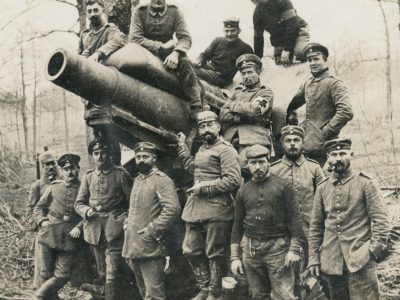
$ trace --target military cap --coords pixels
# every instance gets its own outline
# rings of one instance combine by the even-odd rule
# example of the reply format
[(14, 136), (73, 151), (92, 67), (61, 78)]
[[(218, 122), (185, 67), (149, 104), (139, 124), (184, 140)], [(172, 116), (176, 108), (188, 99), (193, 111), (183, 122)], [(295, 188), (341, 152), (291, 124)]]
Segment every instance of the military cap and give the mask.
[(44, 163), (52, 161), (56, 161), (56, 156), (50, 151), (46, 151), (44, 152), (40, 155), (39, 159), (41, 163)]
[(325, 142), (324, 147), (325, 145), (325, 151), (328, 153), (335, 150), (350, 150), (351, 148), (352, 143), (351, 139), (345, 138), (338, 138), (336, 139), (330, 140)]
[(133, 150), (136, 152), (134, 153), (143, 152), (148, 152), (154, 154), (156, 153), (156, 148), (154, 144), (149, 142), (139, 142), (134, 145)]
[(100, 6), (104, 8), (104, 1), (102, 0), (86, 0), (85, 2), (85, 6), (90, 5), (92, 5), (96, 3)]
[(218, 117), (214, 112), (207, 110), (205, 111), (203, 111), (197, 114), (196, 119), (197, 117), (197, 124), (201, 124), (205, 122), (216, 121), (218, 121)]
[(258, 144), (253, 145), (246, 149), (246, 158), (248, 159), (253, 158), (257, 158), (267, 156), (270, 154), (270, 150), (267, 148)]
[(70, 167), (71, 166), (75, 166), (79, 164), (80, 160), (80, 156), (75, 154), (69, 153), (67, 153), (60, 156), (57, 161), (58, 166), (59, 166), (62, 168)]
[(101, 138), (96, 138), (89, 143), (88, 148), (88, 152), (91, 156), (92, 155), (94, 151), (99, 150), (99, 149), (109, 151), (110, 147), (110, 145), (105, 139)]
[(329, 52), (328, 48), (318, 43), (310, 43), (306, 45), (303, 50), (304, 55), (307, 57), (315, 55), (319, 53), (321, 53), (327, 57), (329, 56)]
[(289, 125), (284, 127), (283, 127), (281, 131), (281, 137), (283, 138), (287, 135), (296, 135), (302, 138), (303, 139), (305, 134), (304, 129), (301, 127), (299, 126)]
[(260, 69), (262, 66), (262, 62), (260, 58), (257, 55), (253, 54), (242, 54), (236, 61), (236, 68), (240, 70), (246, 67), (253, 66), (258, 66)]
[(239, 18), (231, 17), (232, 18), (228, 18), (223, 21), (224, 27), (227, 28), (237, 28), (237, 29), (239, 28), (239, 24), (240, 20)]

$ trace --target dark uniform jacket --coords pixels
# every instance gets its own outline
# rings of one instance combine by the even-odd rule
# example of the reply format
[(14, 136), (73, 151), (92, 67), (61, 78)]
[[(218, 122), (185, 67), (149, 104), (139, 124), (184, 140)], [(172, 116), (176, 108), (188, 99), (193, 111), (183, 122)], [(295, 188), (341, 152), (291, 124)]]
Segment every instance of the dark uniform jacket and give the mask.
[(31, 186), (29, 196), (26, 204), (25, 213), (26, 218), (28, 227), (31, 230), (37, 230), (38, 226), (34, 218), (33, 213), (35, 207), (44, 193), (50, 185), (50, 181), (48, 177), (43, 176), (41, 179), (35, 181)]
[(111, 23), (107, 23), (99, 32), (94, 32), (92, 28), (89, 28), (83, 31), (80, 37), (79, 46), (79, 54), (87, 57), (91, 56), (94, 52), (101, 52), (104, 58), (109, 56), (116, 51), (124, 46), (126, 42), (125, 35), (119, 30), (117, 26)]
[(271, 164), (270, 170), (271, 174), (274, 174), (288, 181), (292, 185), (296, 199), (299, 205), (299, 209), (302, 217), (303, 225), (303, 230), (307, 239), (308, 235), (311, 217), (315, 193), (317, 185), (320, 182), (325, 178), (323, 171), (317, 162), (302, 155), (295, 161), (290, 160), (284, 155), (282, 159)]
[(258, 182), (251, 180), (245, 183), (239, 190), (236, 197), (235, 208), (235, 217), (231, 237), (231, 244), (239, 244), (244, 234), (248, 237), (265, 241), (271, 239), (286, 237), (291, 237), (290, 250), (296, 253), (300, 253), (300, 240), (303, 236), (301, 224), (301, 219), (297, 202), (292, 187), (289, 182), (272, 174), (268, 174), (266, 178), (262, 181)]
[(160, 45), (172, 39), (175, 32), (178, 43), (174, 49), (175, 50), (185, 53), (190, 49), (192, 41), (187, 28), (182, 12), (174, 5), (167, 5), (166, 10), (161, 13), (155, 12), (152, 11), (150, 5), (144, 4), (135, 9), (132, 16), (128, 41), (140, 45), (159, 56), (165, 56), (170, 53), (160, 53)]
[(201, 146), (194, 159), (190, 155), (188, 149), (181, 147), (179, 150), (179, 155), (183, 162), (184, 166), (190, 173), (194, 174), (194, 182), (200, 182), (203, 187), (200, 194), (190, 195), (184, 208), (182, 218), (186, 222), (228, 221), (233, 219), (233, 210), (232, 205), (233, 195), (239, 187), (241, 180), (241, 172), (237, 153), (231, 144), (220, 138), (217, 142), (210, 146), (205, 144)]
[(304, 152), (324, 151), (324, 142), (338, 136), (341, 130), (353, 117), (353, 113), (349, 98), (348, 92), (343, 82), (337, 79), (327, 70), (316, 77), (311, 77), (301, 86), (289, 105), (287, 109), (288, 116), (289, 115), (306, 103), (306, 120), (300, 125), (305, 129), (304, 148)]
[[(102, 171), (95, 169), (88, 170), (82, 179), (82, 183), (75, 204), (75, 210), (81, 217), (85, 219), (84, 226), (84, 238), (87, 243), (94, 245), (98, 245), (102, 231), (105, 235), (105, 239), (109, 242), (115, 239), (123, 237), (123, 222), (126, 217), (126, 213), (128, 206), (128, 201), (132, 186), (132, 180), (130, 176), (124, 168), (119, 166), (112, 166), (112, 168), (106, 171)], [(91, 208), (100, 215), (99, 217), (91, 220), (87, 220), (87, 211)]]
[(229, 84), (231, 83), (237, 71), (236, 66), (236, 61), (239, 56), (249, 53), (254, 53), (251, 47), (240, 39), (239, 39), (232, 43), (227, 41), (226, 37), (219, 37), (214, 39), (204, 52), (200, 54), (200, 59), (201, 63), (204, 68), (213, 70), (219, 73), (224, 80)]
[(379, 256), (385, 245), (390, 231), (390, 225), (387, 206), (379, 190), (367, 175), (355, 172), (350, 168), (343, 178), (338, 178), (336, 172), (317, 186), (309, 236), (309, 265), (320, 265), (322, 271), (331, 275), (341, 275), (345, 264), (351, 273), (357, 272), (370, 261), (371, 257), (370, 251), (375, 256)]
[(299, 34), (300, 28), (307, 26), (307, 23), (297, 15), (290, 0), (271, 0), (264, 4), (258, 4), (255, 9), (253, 16), (254, 34), (254, 51), (259, 57), (263, 57), (264, 43), (264, 31), (267, 31), (270, 35), (270, 41), (273, 47), (282, 47), (287, 51), (292, 52)]
[[(240, 145), (251, 145), (258, 144), (266, 146), (271, 145), (271, 140), (269, 128), (274, 96), (271, 89), (260, 84), (259, 84), (251, 90), (243, 86), (236, 87), (232, 97), (221, 109), (220, 114), (220, 122), (225, 130), (224, 139), (236, 145), (236, 139)], [(259, 102), (264, 101), (267, 109), (262, 115)]]
[(67, 251), (75, 250), (77, 245), (78, 240), (69, 236), (69, 233), (75, 226), (82, 230), (83, 222), (79, 215), (78, 216), (74, 210), (74, 204), (79, 190), (80, 182), (79, 180), (67, 185), (64, 181), (58, 180), (53, 182), (40, 199), (34, 209), (34, 218), (38, 225), (45, 221), (49, 221), (49, 225), (45, 227), (40, 228), (38, 238), (39, 242), (51, 248)]
[[(180, 214), (180, 206), (175, 186), (171, 179), (167, 175), (155, 168), (147, 175), (141, 174), (135, 178), (131, 194), (129, 213), (126, 221), (127, 229), (125, 232), (125, 240), (122, 253), (123, 257), (131, 259), (155, 257), (163, 257), (168, 255), (164, 238), (165, 233), (169, 230)], [(138, 234), (137, 232), (143, 228), (147, 228), (149, 233)]]

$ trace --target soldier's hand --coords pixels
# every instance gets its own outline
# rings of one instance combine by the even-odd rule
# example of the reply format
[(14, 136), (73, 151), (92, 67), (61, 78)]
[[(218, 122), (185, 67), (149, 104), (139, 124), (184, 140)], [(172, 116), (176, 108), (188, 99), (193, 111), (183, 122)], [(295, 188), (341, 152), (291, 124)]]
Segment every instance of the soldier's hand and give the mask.
[(90, 56), (87, 58), (96, 62), (100, 62), (102, 58), (102, 53), (97, 51), (95, 52)]
[(164, 270), (162, 271), (167, 272), (168, 268), (169, 270), (170, 262), (170, 256), (166, 256), (165, 258), (166, 260), (164, 268)]
[(69, 235), (73, 238), (79, 238), (81, 233), (81, 231), (78, 227), (74, 227), (69, 233)]
[(310, 270), (310, 274), (313, 276), (318, 277), (320, 276), (320, 266), (318, 265), (313, 265), (308, 268)]
[(281, 63), (285, 66), (287, 66), (291, 64), (290, 57), (290, 52), (288, 51), (283, 50), (281, 54)]
[(240, 274), (244, 274), (243, 267), (242, 263), (240, 259), (233, 259), (231, 263), (231, 269), (232, 273), (236, 276)]
[(202, 186), (199, 182), (196, 182), (192, 187), (187, 190), (187, 194), (188, 193), (192, 195), (196, 195), (200, 194)]
[(178, 145), (185, 145), (186, 137), (184, 133), (180, 132), (178, 134)]
[(149, 231), (148, 231), (147, 227), (144, 228), (137, 231), (138, 234), (144, 234), (149, 235)]
[(256, 102), (257, 102), (262, 116), (263, 114), (264, 116), (265, 111), (266, 113), (270, 107), (269, 105), (269, 101), (266, 99), (262, 97), (258, 97), (253, 100)]
[(125, 232), (128, 228), (128, 224), (123, 224), (123, 229)]
[(98, 217), (98, 214), (91, 208), (87, 211), (86, 216), (86, 217), (88, 220), (92, 220)]
[(166, 67), (173, 70), (177, 68), (179, 61), (179, 53), (176, 51), (174, 51), (165, 59), (164, 64)]
[(45, 227), (49, 225), (49, 221), (46, 220), (44, 221), (40, 224), (40, 227)]
[(170, 50), (175, 48), (177, 44), (177, 41), (173, 39), (169, 40), (169, 41), (162, 44), (161, 44), (160, 48), (164, 50)]
[(301, 260), (300, 255), (297, 254), (291, 251), (289, 251), (286, 256), (284, 266), (287, 268), (295, 266)]

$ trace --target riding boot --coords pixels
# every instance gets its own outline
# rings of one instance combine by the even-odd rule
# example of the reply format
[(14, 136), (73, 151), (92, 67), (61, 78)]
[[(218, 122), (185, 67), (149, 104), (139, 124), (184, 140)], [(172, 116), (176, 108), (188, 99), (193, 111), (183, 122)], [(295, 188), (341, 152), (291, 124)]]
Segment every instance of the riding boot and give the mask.
[(199, 293), (193, 298), (190, 300), (206, 300), (208, 296), (209, 285), (210, 281), (210, 276), (209, 263), (207, 258), (203, 256), (187, 256), (188, 262), (191, 267), (194, 274), (197, 285), (199, 289)]
[(62, 288), (68, 280), (68, 278), (62, 278), (52, 277), (43, 283), (41, 287), (37, 290), (35, 294), (38, 299), (48, 300), (51, 299), (57, 299), (58, 295), (58, 290)]
[(116, 282), (110, 282), (105, 284), (105, 300), (119, 300), (117, 296)]
[(209, 291), (209, 295), (207, 299), (208, 300), (216, 300), (221, 295), (222, 285), (222, 279), (224, 272), (224, 265), (225, 267), (224, 259), (223, 257), (219, 257), (210, 260), (210, 276)]

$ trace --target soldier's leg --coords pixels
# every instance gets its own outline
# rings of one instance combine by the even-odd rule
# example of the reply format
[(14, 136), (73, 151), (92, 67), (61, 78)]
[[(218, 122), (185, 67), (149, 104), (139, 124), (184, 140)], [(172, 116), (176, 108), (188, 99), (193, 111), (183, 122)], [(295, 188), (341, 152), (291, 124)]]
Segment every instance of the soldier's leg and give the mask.
[(329, 298), (330, 299), (351, 300), (348, 287), (348, 278), (346, 274), (340, 275), (334, 275), (324, 274), (323, 276), (324, 280), (326, 283), (328, 288)]
[(303, 51), (306, 45), (310, 42), (310, 37), (309, 28), (310, 27), (306, 26), (301, 28), (300, 29), (296, 43), (294, 49), (294, 54), (297, 60), (303, 62), (307, 61)]
[(141, 267), (138, 259), (128, 259), (127, 261), (128, 265), (133, 272), (134, 272), (135, 276), (136, 283), (139, 290), (140, 295), (143, 299), (145, 298), (146, 290), (143, 275), (142, 277)]
[(182, 247), (183, 249), (183, 253), (187, 258), (189, 264), (195, 276), (196, 282), (199, 289), (199, 294), (194, 298), (199, 300), (207, 298), (208, 294), (209, 285), (210, 279), (210, 274), (209, 263), (204, 251), (205, 251), (204, 239), (205, 231), (201, 224), (187, 223), (185, 226), (186, 230), (185, 235)]
[(38, 242), (38, 234), (39, 233), (35, 232), (34, 243), (34, 289), (38, 289), (44, 282), (42, 279), (41, 271), (42, 261), (42, 256), (41, 243)]
[(119, 293), (120, 292), (119, 285), (121, 272), (123, 268), (125, 263), (122, 257), (123, 238), (119, 238), (107, 243), (105, 252), (106, 256), (106, 273), (105, 296), (106, 300), (120, 300)]
[(221, 87), (221, 88), (226, 86), (230, 84), (221, 78), (221, 75), (214, 71), (200, 67), (195, 67), (194, 69), (196, 74), (199, 79), (204, 80), (208, 83), (212, 85), (215, 85)]
[(377, 278), (375, 262), (371, 259), (362, 269), (355, 273), (348, 273), (348, 282), (350, 297), (353, 300), (374, 300), (379, 299), (379, 295), (378, 280)]
[(139, 274), (140, 278), (140, 284), (138, 280), (138, 286), (139, 284), (143, 285), (140, 290), (141, 290), (141, 295), (144, 300), (166, 300), (165, 279), (165, 274), (164, 270), (165, 262), (165, 257), (160, 258), (140, 259), (135, 260), (133, 265), (135, 274)]
[(281, 55), (283, 51), (283, 47), (274, 47), (274, 55), (275, 63), (276, 65), (280, 65), (282, 64), (281, 59)]
[(179, 60), (178, 67), (177, 69), (182, 88), (185, 95), (189, 100), (192, 111), (199, 111), (203, 108), (204, 93), (204, 89), (201, 84), (197, 77), (192, 64), (187, 56), (182, 55)]
[(56, 254), (55, 250), (45, 245), (41, 244), (40, 243), (40, 247), (38, 248), (40, 252), (39, 254), (41, 259), (40, 267), (40, 277), (41, 285), (42, 287), (43, 283), (53, 276), (54, 272), (56, 258)]
[(206, 231), (205, 251), (210, 263), (210, 276), (209, 293), (210, 295), (209, 300), (216, 298), (221, 294), (221, 290), (222, 278), (226, 273), (227, 270), (226, 265), (227, 254), (229, 239), (226, 238), (230, 236), (232, 222), (208, 222), (203, 225)]

